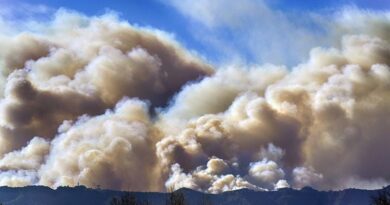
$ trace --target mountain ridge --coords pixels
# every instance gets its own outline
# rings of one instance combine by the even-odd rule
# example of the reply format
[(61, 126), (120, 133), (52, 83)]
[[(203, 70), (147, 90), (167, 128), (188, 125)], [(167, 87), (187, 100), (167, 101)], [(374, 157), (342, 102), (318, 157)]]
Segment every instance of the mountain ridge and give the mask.
[[(175, 193), (182, 193), (188, 205), (204, 204), (205, 199), (210, 204), (233, 205), (237, 204), (258, 205), (302, 205), (306, 204), (313, 205), (369, 205), (371, 201), (371, 197), (375, 196), (380, 190), (390, 190), (390, 185), (381, 189), (373, 190), (369, 190), (350, 188), (342, 190), (337, 190), (319, 191), (310, 187), (305, 187), (299, 190), (289, 188), (285, 188), (273, 191), (258, 191), (247, 189), (228, 191), (218, 194), (205, 193), (190, 189), (184, 188), (175, 191)], [(83, 205), (87, 204), (100, 205), (108, 205), (114, 197), (120, 197), (128, 194), (140, 201), (147, 201), (151, 204), (156, 205), (164, 205), (169, 198), (170, 193), (154, 192), (129, 192), (104, 189), (100, 189), (88, 188), (84, 186), (68, 187), (60, 187), (53, 189), (49, 187), (43, 186), (9, 187), (0, 187), (0, 202), (4, 205), (66, 205), (70, 204), (75, 205)]]

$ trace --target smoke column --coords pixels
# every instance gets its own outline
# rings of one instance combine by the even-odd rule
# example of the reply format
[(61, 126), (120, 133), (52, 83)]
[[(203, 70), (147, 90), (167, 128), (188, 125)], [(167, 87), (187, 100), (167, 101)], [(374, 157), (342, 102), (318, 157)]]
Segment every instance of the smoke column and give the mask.
[[(200, 57), (184, 48), (168, 34), (161, 31), (133, 26), (110, 14), (97, 17), (89, 17), (60, 9), (51, 22), (43, 23), (33, 31), (16, 31), (0, 34), (0, 185), (14, 186), (43, 185), (52, 187), (81, 185), (131, 191), (164, 191), (185, 187), (213, 193), (244, 188), (259, 190), (272, 190), (284, 187), (300, 188), (308, 185), (320, 189), (339, 189), (349, 187), (371, 188), (388, 184), (390, 180), (390, 165), (387, 161), (390, 154), (390, 23), (389, 14), (376, 14), (354, 11), (331, 27), (340, 45), (333, 48), (313, 48), (307, 61), (289, 69), (284, 66), (270, 65), (246, 66), (230, 65), (214, 67)], [(355, 17), (367, 23), (354, 25), (351, 21)]]

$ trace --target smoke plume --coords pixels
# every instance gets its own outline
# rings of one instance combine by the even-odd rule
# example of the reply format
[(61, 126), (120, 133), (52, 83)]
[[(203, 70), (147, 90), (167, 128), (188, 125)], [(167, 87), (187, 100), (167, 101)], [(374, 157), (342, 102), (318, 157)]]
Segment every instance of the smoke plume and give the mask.
[[(53, 20), (47, 23), (35, 23), (33, 30), (9, 32), (0, 36), (0, 113), (0, 184), (9, 186), (42, 185), (53, 187), (82, 185), (123, 190), (150, 191), (165, 191), (186, 187), (213, 193), (243, 188), (259, 190), (272, 190), (285, 187), (299, 188), (310, 185), (320, 189), (337, 189), (349, 187), (369, 188), (383, 185), (390, 182), (390, 166), (388, 162), (390, 138), (390, 15), (367, 13), (360, 11), (351, 12), (333, 26), (340, 45), (333, 48), (312, 48), (308, 60), (291, 69), (274, 65), (248, 66), (229, 65), (215, 68), (200, 57), (184, 48), (169, 35), (161, 31), (133, 26), (110, 14), (93, 18), (62, 10), (57, 12)], [(350, 19), (355, 17), (366, 23), (353, 25)]]

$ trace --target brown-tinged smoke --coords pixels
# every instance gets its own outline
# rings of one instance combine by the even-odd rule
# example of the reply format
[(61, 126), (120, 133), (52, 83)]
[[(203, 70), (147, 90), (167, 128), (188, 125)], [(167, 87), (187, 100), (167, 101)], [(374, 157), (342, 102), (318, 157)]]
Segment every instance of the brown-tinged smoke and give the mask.
[(321, 189), (354, 187), (369, 188), (380, 186), (390, 182), (390, 167), (388, 163), (390, 136), (390, 21), (387, 15), (354, 13), (359, 19), (363, 19), (371, 30), (365, 33), (362, 25), (343, 27), (342, 19), (335, 27), (336, 32), (345, 32), (337, 48), (313, 48), (307, 61), (289, 70), (282, 66), (267, 65), (247, 67), (231, 65), (215, 69), (184, 49), (170, 37), (161, 31), (135, 27), (112, 16), (92, 17), (62, 11), (57, 13), (55, 19), (37, 33), (28, 32), (1, 37), (0, 62), (2, 73), (2, 89), (0, 125), (0, 185), (19, 186), (37, 184), (54, 187), (82, 185), (124, 190), (163, 191), (187, 187), (212, 193), (243, 188), (270, 190), (286, 187), (300, 188), (308, 185)]

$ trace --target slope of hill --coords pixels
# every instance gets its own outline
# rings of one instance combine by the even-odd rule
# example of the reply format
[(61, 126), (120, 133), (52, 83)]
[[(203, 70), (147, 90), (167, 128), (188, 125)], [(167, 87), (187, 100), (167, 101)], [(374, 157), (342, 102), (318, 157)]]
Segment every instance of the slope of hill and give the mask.
[[(372, 196), (376, 195), (378, 190), (370, 190), (348, 189), (340, 191), (318, 191), (311, 188), (305, 188), (301, 190), (283, 189), (276, 191), (254, 191), (245, 189), (241, 190), (227, 192), (220, 194), (206, 194), (188, 189), (181, 189), (176, 192), (182, 193), (188, 205), (202, 204), (213, 205), (270, 205), (302, 205), (306, 204), (311, 205), (369, 205)], [(30, 186), (26, 187), (15, 188), (5, 187), (0, 187), (0, 201), (5, 205), (88, 205), (108, 205), (114, 197), (124, 196), (127, 192), (97, 189), (92, 189), (81, 186), (72, 188), (68, 187), (61, 187), (55, 190), (41, 186)], [(128, 194), (138, 201), (147, 201), (153, 205), (164, 205), (169, 197), (168, 193), (154, 193), (132, 192)], [(389, 187), (384, 189), (390, 189)]]

